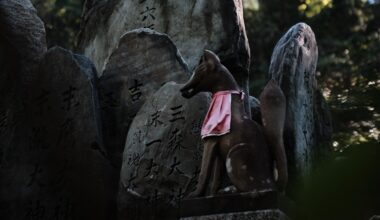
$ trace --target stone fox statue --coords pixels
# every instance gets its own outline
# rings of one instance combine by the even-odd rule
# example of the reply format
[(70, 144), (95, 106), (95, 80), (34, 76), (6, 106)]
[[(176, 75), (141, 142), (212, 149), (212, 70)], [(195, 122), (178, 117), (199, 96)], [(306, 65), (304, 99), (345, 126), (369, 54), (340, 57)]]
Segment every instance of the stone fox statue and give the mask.
[[(285, 116), (285, 98), (281, 90), (274, 80), (270, 81), (261, 95), (261, 103), (263, 127), (251, 120), (244, 109), (243, 95), (232, 75), (221, 63), (217, 55), (210, 51), (206, 50), (199, 65), (196, 69), (192, 77), (180, 90), (183, 97), (190, 98), (200, 92), (211, 92), (213, 97), (210, 107), (203, 124), (201, 134), (204, 141), (204, 148), (200, 172), (196, 188), (189, 197), (201, 196), (205, 194), (210, 178), (212, 179), (209, 190), (211, 194), (216, 194), (220, 183), (222, 171), (226, 170), (229, 178), (237, 189), (244, 192), (267, 189), (277, 189), (283, 191), (287, 183), (287, 162), (282, 138)], [(277, 185), (275, 184), (273, 168), (274, 163), (278, 171)]]

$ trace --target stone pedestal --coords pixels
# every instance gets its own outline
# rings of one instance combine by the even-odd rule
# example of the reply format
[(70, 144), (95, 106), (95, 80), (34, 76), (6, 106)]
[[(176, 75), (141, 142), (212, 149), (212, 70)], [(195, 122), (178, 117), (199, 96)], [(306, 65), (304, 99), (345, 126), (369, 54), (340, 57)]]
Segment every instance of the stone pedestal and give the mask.
[(284, 213), (280, 210), (276, 209), (269, 209), (265, 210), (251, 211), (222, 214), (220, 214), (200, 216), (181, 218), (181, 220), (234, 220), (289, 220), (289, 217)]
[(182, 220), (259, 220), (288, 220), (294, 211), (294, 205), (290, 200), (274, 191), (268, 190), (263, 190), (265, 191), (219, 195), (200, 198), (186, 199), (181, 202), (179, 214)]

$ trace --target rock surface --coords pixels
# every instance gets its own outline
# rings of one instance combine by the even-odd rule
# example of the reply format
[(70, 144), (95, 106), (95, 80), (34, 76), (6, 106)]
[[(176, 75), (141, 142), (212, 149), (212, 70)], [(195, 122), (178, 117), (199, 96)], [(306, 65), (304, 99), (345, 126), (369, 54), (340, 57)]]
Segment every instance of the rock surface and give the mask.
[(48, 51), (41, 61), (37, 76), (26, 89), (30, 92), (23, 97), (17, 97), (23, 100), (22, 105), (5, 111), (6, 127), (1, 134), (0, 139), (1, 154), (0, 179), (0, 216), (5, 219), (113, 219), (116, 212), (115, 191), (116, 185), (113, 181), (116, 173), (111, 167), (105, 152), (102, 148), (102, 143), (97, 124), (99, 115), (97, 109), (95, 85), (96, 81), (96, 72), (92, 63), (86, 58), (60, 48), (53, 48)]
[(260, 102), (258, 99), (252, 96), (250, 96), (249, 99), (251, 114), (251, 119), (255, 121), (261, 125), (262, 123), (261, 115)]
[(181, 220), (289, 220), (289, 219), (284, 213), (279, 210), (262, 210), (258, 211), (253, 211), (241, 212), (226, 214), (211, 215), (203, 216), (189, 217), (185, 218), (181, 218)]
[(286, 119), (284, 133), (284, 141), (288, 157), (290, 175), (294, 177), (300, 174), (307, 174), (320, 153), (325, 150), (320, 144), (330, 139), (332, 131), (331, 126), (331, 117), (327, 106), (320, 92), (317, 87), (315, 76), (318, 54), (317, 44), (312, 30), (306, 23), (300, 23), (293, 26), (279, 41), (275, 47), (272, 56), (269, 72), (269, 77), (276, 79), (279, 83), (286, 97), (287, 110), (286, 111)]
[(138, 111), (148, 97), (156, 92), (165, 82), (174, 81), (180, 83), (184, 83), (190, 76), (187, 66), (181, 57), (176, 47), (167, 35), (161, 34), (148, 29), (139, 29), (127, 33), (120, 39), (118, 47), (113, 52), (109, 59), (105, 70), (99, 80), (99, 88), (102, 116), (105, 145), (109, 153), (115, 167), (120, 167), (122, 155), (129, 126)]
[(34, 73), (39, 61), (43, 56), (46, 51), (46, 44), (44, 24), (37, 15), (35, 9), (29, 0), (4, 0), (0, 2), (0, 91), (0, 122), (0, 131), (7, 130), (9, 118), (12, 118), (15, 111), (11, 110), (17, 108), (22, 108), (22, 101), (21, 97), (27, 93), (25, 87), (33, 78)]
[(190, 0), (186, 1), (170, 0), (166, 1), (158, 0), (141, 0), (137, 1), (123, 0), (110, 0), (108, 1), (89, 1), (84, 12), (84, 19), (81, 32), (79, 39), (79, 44), (80, 50), (92, 60), (93, 60), (100, 74), (106, 67), (108, 58), (114, 49), (118, 45), (119, 39), (125, 32), (138, 28), (147, 27), (163, 33), (168, 34), (176, 45), (187, 63), (191, 72), (195, 68), (203, 54), (204, 49), (208, 49), (214, 51), (221, 58), (222, 62), (232, 73), (241, 87), (248, 95), (248, 71), (250, 59), (250, 52), (244, 26), (242, 0), (229, 0), (225, 1), (213, 0), (206, 1), (200, 0)]
[[(17, 62), (17, 64), (14, 68), (18, 73), (19, 80), (24, 84), (29, 82), (33, 76), (33, 72), (39, 61), (47, 50), (44, 24), (38, 16), (35, 9), (29, 0), (4, 0), (0, 2), (0, 29), (1, 37), (0, 39), (8, 49), (13, 50), (7, 53), (8, 58), (8, 62)], [(9, 56), (13, 56), (10, 60)]]
[(187, 100), (182, 97), (179, 91), (181, 84), (176, 84), (170, 81), (146, 101), (134, 119), (128, 134), (123, 155), (123, 162), (120, 177), (119, 202), (118, 207), (122, 217), (130, 219), (141, 218), (141, 216), (136, 216), (132, 217), (135, 212), (132, 207), (136, 204), (136, 199), (145, 200), (137, 208), (145, 207), (147, 204), (158, 203), (161, 205), (176, 206), (179, 201), (190, 192), (195, 189), (197, 178), (199, 171), (202, 154), (202, 145), (200, 137), (200, 131), (203, 119), (207, 111), (210, 100), (209, 95), (201, 93), (191, 99)]

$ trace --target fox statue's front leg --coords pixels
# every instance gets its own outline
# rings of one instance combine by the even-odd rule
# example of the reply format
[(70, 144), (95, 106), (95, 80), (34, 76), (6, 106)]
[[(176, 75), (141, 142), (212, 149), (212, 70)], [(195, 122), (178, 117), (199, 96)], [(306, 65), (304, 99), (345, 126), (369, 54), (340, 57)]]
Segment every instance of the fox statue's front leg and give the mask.
[(191, 192), (189, 196), (190, 197), (198, 197), (204, 195), (205, 192), (210, 178), (217, 151), (217, 139), (213, 138), (207, 138), (205, 141), (204, 146), (200, 172), (198, 178), (198, 183), (197, 183), (195, 191)]
[(212, 177), (210, 188), (210, 194), (213, 195), (217, 194), (219, 187), (221, 183), (222, 173), (224, 166), (223, 160), (218, 152), (216, 154), (213, 165), (212, 174), (211, 179)]

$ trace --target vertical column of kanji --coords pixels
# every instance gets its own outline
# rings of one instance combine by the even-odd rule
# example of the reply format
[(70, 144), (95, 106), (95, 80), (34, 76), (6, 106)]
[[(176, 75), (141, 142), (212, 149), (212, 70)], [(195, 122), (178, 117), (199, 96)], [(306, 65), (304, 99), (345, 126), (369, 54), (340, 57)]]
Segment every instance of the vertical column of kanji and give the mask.
[(154, 7), (154, 2), (152, 2), (145, 0), (139, 0), (138, 4), (143, 7), (139, 7), (141, 8), (145, 8), (140, 12), (140, 21), (145, 25), (142, 27), (147, 28), (149, 28), (153, 30), (155, 29), (154, 26), (155, 26), (156, 14), (155, 16), (156, 11), (156, 7)]
[[(114, 51), (109, 60), (103, 74), (100, 78), (99, 86), (103, 126), (105, 145), (112, 161), (116, 168), (120, 168), (121, 164), (122, 155), (129, 126), (142, 105), (148, 97), (156, 92), (165, 82), (172, 81), (183, 82), (187, 80), (189, 75), (186, 65), (181, 58), (177, 49), (171, 40), (165, 35), (146, 29), (142, 29), (130, 32), (123, 36), (120, 40), (118, 48)], [(142, 14), (143, 18), (147, 20), (153, 16), (149, 14), (154, 12), (147, 11), (148, 14)], [(161, 122), (154, 120), (153, 124), (157, 125)], [(153, 117), (158, 117), (161, 112), (157, 112)], [(158, 143), (154, 141), (152, 144)]]
[[(190, 100), (183, 99), (179, 92), (181, 85), (172, 82), (166, 84), (152, 96), (148, 99), (137, 114), (132, 124), (128, 134), (124, 152), (120, 179), (119, 200), (119, 210), (121, 210), (121, 215), (131, 213), (135, 213), (143, 207), (149, 206), (154, 208), (157, 212), (144, 213), (148, 215), (135, 217), (153, 217), (158, 218), (159, 214), (164, 215), (170, 215), (180, 203), (181, 199), (194, 189), (199, 171), (202, 149), (200, 136), (201, 122), (206, 113), (209, 101), (209, 97), (205, 94), (201, 94)], [(134, 206), (137, 200), (140, 202), (138, 206)]]

